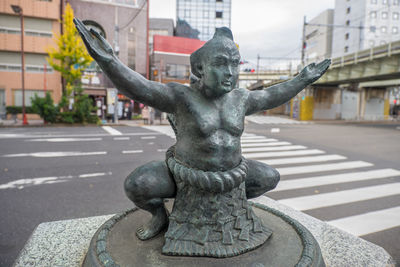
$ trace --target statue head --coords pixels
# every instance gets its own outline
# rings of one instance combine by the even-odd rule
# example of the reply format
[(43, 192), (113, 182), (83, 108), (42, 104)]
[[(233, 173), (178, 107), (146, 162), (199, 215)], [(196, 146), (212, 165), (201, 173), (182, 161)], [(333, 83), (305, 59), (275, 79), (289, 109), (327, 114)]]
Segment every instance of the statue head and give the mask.
[(201, 89), (205, 92), (207, 96), (219, 96), (232, 90), (236, 86), (239, 74), (239, 69), (240, 55), (237, 47), (233, 40), (232, 33), (229, 28), (223, 27), (221, 28), (217, 28), (213, 38), (204, 44), (204, 46), (194, 52), (190, 57), (191, 68), (192, 72), (199, 80)]

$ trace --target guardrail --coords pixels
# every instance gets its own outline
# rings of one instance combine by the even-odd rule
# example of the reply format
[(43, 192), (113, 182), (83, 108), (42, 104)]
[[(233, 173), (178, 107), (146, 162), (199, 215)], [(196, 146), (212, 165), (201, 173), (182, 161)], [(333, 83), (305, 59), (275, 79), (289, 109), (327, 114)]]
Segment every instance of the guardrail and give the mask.
[(370, 49), (361, 50), (349, 55), (344, 56), (335, 58), (333, 58), (330, 68), (337, 68), (362, 62), (369, 61), (376, 59), (385, 57), (389, 57), (396, 54), (400, 54), (400, 39), (399, 41), (391, 42), (387, 44), (375, 47), (371, 47)]

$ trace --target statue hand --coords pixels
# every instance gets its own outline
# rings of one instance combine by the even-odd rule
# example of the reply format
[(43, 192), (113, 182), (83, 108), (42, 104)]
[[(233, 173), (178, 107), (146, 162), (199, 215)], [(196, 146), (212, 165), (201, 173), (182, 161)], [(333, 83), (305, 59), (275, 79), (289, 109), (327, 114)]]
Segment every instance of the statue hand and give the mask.
[(90, 33), (85, 25), (78, 19), (74, 17), (74, 23), (78, 31), (81, 36), (90, 55), (98, 62), (108, 62), (112, 59), (114, 55), (113, 50), (109, 43), (96, 31), (90, 28)]
[(310, 83), (312, 83), (319, 79), (326, 71), (329, 67), (331, 63), (331, 61), (330, 59), (326, 59), (321, 62), (317, 64), (313, 63), (305, 67), (300, 73), (300, 74), (302, 78), (307, 80)]

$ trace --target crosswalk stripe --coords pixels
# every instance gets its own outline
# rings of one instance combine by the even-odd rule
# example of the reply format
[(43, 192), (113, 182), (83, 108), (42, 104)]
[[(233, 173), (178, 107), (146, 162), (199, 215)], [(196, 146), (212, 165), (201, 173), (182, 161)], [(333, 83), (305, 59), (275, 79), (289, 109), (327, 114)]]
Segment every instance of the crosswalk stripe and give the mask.
[(109, 126), (103, 126), (101, 127), (111, 135), (121, 135), (123, 134), (119, 131)]
[(349, 161), (351, 162), (335, 163), (329, 164), (311, 165), (296, 167), (277, 168), (277, 169), (281, 175), (288, 175), (299, 174), (310, 173), (326, 171), (338, 170), (351, 169), (358, 168), (374, 166), (372, 165), (374, 164), (362, 161)]
[(400, 171), (393, 169), (382, 169), (360, 172), (347, 173), (332, 175), (321, 176), (304, 178), (299, 179), (285, 180), (279, 182), (277, 186), (274, 190), (274, 192), (280, 191), (289, 190), (319, 186), (349, 182), (362, 181), (374, 179), (382, 179), (392, 177), (400, 176)]
[(266, 139), (266, 137), (264, 136), (259, 136), (255, 135), (257, 136), (245, 136), (243, 137), (242, 135), (241, 139), (244, 140), (251, 140), (262, 139)]
[(354, 235), (359, 236), (365, 235), (376, 232), (381, 231), (395, 227), (400, 226), (400, 206), (395, 207), (377, 211), (362, 214), (343, 218), (329, 221), (327, 222), (330, 224)]
[(272, 152), (252, 153), (243, 153), (243, 156), (250, 159), (259, 159), (277, 157), (297, 156), (304, 155), (309, 155), (324, 154), (325, 152), (321, 150), (316, 149), (312, 149), (310, 150), (300, 150), (290, 151)]
[(400, 183), (392, 183), (388, 184), (360, 188), (335, 192), (312, 195), (279, 200), (279, 202), (286, 205), (298, 210), (309, 210), (319, 208), (327, 207), (359, 201), (374, 199), (384, 197), (396, 195), (400, 194)]
[(280, 146), (291, 145), (291, 143), (289, 142), (269, 142), (267, 143), (252, 143), (246, 144), (246, 143), (241, 145), (242, 149), (243, 148), (258, 147), (263, 146), (263, 147), (268, 146)]
[(324, 156), (320, 156), (300, 157), (286, 158), (280, 159), (260, 160), (259, 161), (269, 165), (274, 165), (272, 166), (278, 165), (295, 164), (302, 163), (323, 162), (336, 160), (340, 160), (347, 159), (346, 157), (339, 155), (322, 155)]
[(248, 140), (250, 139), (245, 140), (244, 141), (242, 137), (241, 142), (242, 144), (255, 143), (262, 143), (275, 142), (279, 140), (271, 138), (256, 139)]
[(292, 145), (288, 146), (284, 146), (268, 147), (262, 147), (246, 148), (242, 149), (242, 152), (245, 153), (259, 152), (278, 151), (293, 150), (306, 149), (307, 147), (299, 145)]

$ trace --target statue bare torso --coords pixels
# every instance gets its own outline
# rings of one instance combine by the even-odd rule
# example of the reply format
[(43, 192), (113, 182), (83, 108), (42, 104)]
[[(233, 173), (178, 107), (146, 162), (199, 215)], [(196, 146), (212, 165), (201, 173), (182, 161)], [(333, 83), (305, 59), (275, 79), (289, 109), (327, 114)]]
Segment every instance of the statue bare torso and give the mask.
[(171, 84), (179, 93), (177, 99), (180, 103), (174, 115), (176, 120), (177, 133), (177, 140), (175, 152), (176, 159), (185, 164), (193, 168), (212, 171), (221, 171), (233, 168), (240, 163), (241, 157), (240, 137), (244, 129), (245, 105), (244, 99), (247, 95), (245, 90), (236, 89), (218, 98), (211, 100), (205, 97), (198, 89), (176, 84)]

